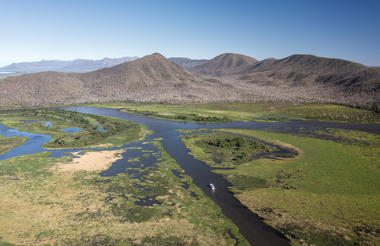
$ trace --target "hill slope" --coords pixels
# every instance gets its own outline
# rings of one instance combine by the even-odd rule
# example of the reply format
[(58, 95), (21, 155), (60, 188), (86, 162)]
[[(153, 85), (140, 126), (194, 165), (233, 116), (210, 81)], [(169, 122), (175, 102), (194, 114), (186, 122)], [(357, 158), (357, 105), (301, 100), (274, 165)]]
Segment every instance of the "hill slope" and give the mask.
[(224, 54), (190, 70), (196, 73), (213, 75), (232, 83), (238, 88), (250, 90), (262, 90), (270, 100), (277, 100), (281, 98), (290, 101), (299, 101), (330, 102), (347, 104), (352, 105), (380, 105), (380, 68), (376, 67), (367, 67), (361, 64), (339, 59), (335, 59), (319, 57), (312, 55), (293, 55), (280, 60), (272, 58), (261, 61), (256, 61), (245, 56), (234, 54), (229, 56)]
[(372, 92), (370, 90), (377, 90), (380, 82), (379, 72), (380, 68), (372, 68), (353, 62), (337, 59), (324, 58), (311, 55), (293, 55), (280, 60), (273, 60), (255, 64), (236, 75), (239, 80), (244, 80), (253, 83), (257, 83), (276, 84), (287, 84), (293, 86), (318, 86), (322, 85), (340, 87), (341, 89)]

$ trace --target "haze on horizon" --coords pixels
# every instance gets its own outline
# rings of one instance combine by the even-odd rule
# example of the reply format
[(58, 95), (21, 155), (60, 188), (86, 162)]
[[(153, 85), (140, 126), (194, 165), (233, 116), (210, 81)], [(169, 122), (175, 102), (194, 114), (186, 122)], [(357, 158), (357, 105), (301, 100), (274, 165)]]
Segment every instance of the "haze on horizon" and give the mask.
[(371, 66), (380, 66), (380, 2), (375, 0), (357, 1), (296, 0), (292, 1), (187, 1), (95, 1), (2, 0), (0, 6), (1, 11), (0, 20), (1, 37), (0, 42), (0, 66), (7, 65), (13, 62), (34, 61), (45, 59), (69, 60), (78, 58), (95, 59), (106, 57), (143, 56), (157, 51), (168, 57), (211, 58), (226, 52), (241, 53), (260, 60), (270, 57), (281, 58), (298, 53), (345, 59)]

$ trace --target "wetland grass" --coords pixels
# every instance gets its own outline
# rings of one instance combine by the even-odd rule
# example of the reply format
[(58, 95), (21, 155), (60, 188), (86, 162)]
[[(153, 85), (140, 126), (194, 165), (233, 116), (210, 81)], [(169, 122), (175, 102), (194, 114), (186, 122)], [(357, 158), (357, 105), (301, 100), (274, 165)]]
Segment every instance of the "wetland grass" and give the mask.
[(180, 121), (185, 121), (203, 123), (234, 121), (248, 121), (252, 120), (269, 121), (306, 120), (332, 121), (349, 122), (369, 122), (380, 123), (380, 114), (366, 109), (361, 109), (338, 105), (326, 104), (308, 104), (264, 103), (223, 103), (201, 104), (182, 105), (156, 104), (139, 104), (117, 103), (108, 103), (104, 104), (91, 104), (88, 106), (93, 106), (115, 108), (119, 108), (126, 112), (142, 114), (159, 118)]

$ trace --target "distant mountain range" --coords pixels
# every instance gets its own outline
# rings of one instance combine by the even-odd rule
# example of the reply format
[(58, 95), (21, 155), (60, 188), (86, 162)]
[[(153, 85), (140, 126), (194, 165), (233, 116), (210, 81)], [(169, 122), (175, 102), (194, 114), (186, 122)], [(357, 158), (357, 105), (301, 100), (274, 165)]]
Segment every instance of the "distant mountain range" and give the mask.
[[(114, 66), (122, 63), (132, 61), (137, 59), (139, 57), (123, 57), (121, 58), (104, 58), (99, 60), (79, 59), (65, 61), (59, 60), (44, 60), (31, 62), (27, 62), (13, 63), (6, 66), (0, 67), (0, 72), (26, 73), (37, 72), (49, 71), (66, 72), (86, 72)], [(206, 59), (200, 60), (195, 60), (187, 58), (177, 57), (173, 57), (168, 59), (169, 60), (184, 67), (184, 68), (189, 69), (195, 66), (200, 65), (207, 61)]]
[(0, 71), (15, 72), (22, 72), (26, 73), (35, 72), (50, 71), (73, 72), (82, 72), (91, 71), (107, 67), (111, 67), (122, 63), (132, 61), (139, 57), (124, 57), (122, 58), (105, 58), (98, 60), (79, 59), (66, 61), (56, 60), (44, 60), (33, 62), (27, 62), (13, 63), (4, 67), (0, 67)]
[(185, 58), (173, 58), (167, 59), (160, 54), (156, 53), (135, 60), (122, 63), (118, 65), (84, 73), (52, 72), (43, 72), (13, 76), (0, 80), (0, 107), (17, 107), (66, 105), (83, 103), (123, 101), (131, 102), (170, 103), (244, 102), (260, 102), (264, 101), (300, 103), (310, 102), (317, 103), (334, 103), (380, 109), (380, 67), (369, 67), (353, 62), (337, 59), (324, 58), (311, 55), (294, 55), (281, 59), (270, 58), (260, 61), (248, 56), (228, 53), (220, 55), (210, 60), (193, 60)]

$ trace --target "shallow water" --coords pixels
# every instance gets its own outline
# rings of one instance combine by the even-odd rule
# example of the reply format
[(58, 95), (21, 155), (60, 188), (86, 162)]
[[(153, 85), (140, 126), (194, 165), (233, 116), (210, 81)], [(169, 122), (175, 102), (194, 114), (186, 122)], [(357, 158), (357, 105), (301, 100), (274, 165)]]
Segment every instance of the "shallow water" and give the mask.
[(103, 128), (103, 125), (100, 124), (99, 126), (98, 124), (97, 130), (101, 132), (106, 132), (108, 131)]
[(25, 143), (19, 146), (14, 148), (7, 152), (1, 155), (0, 156), (0, 161), (3, 160), (16, 156), (31, 154), (39, 153), (45, 151), (41, 146), (43, 144), (53, 139), (50, 136), (42, 134), (37, 134), (21, 131), (4, 126), (0, 121), (0, 134), (6, 137), (21, 136), (29, 139), (25, 142)]
[(59, 129), (62, 131), (66, 133), (71, 133), (69, 134), (73, 133), (78, 132), (82, 130), (82, 128), (62, 128), (64, 129)]
[[(380, 134), (380, 125), (376, 124), (344, 123), (309, 121), (271, 122), (233, 122), (202, 124), (170, 121), (122, 112), (116, 109), (85, 107), (69, 107), (64, 109), (84, 113), (115, 117), (145, 125), (148, 129), (154, 131), (153, 135), (147, 136), (144, 142), (159, 138), (165, 151), (175, 159), (187, 175), (191, 176), (195, 184), (220, 207), (224, 215), (232, 220), (238, 227), (243, 236), (253, 245), (289, 245), (289, 241), (279, 232), (265, 224), (260, 217), (253, 213), (236, 199), (229, 189), (230, 183), (220, 175), (213, 172), (211, 167), (189, 155), (189, 151), (179, 137), (183, 134), (176, 129), (196, 129), (207, 128), (214, 129), (223, 128), (246, 129), (270, 129), (275, 131), (294, 132), (301, 128), (309, 131), (327, 128), (336, 128), (360, 130)], [(144, 173), (144, 169), (154, 166), (160, 156), (151, 154), (159, 152), (158, 148), (151, 143), (145, 144), (141, 141), (125, 145), (119, 148), (130, 148), (122, 154), (123, 158), (114, 162), (110, 168), (100, 173), (101, 176), (113, 176), (119, 173), (127, 173), (134, 178), (138, 178)], [(48, 135), (34, 134), (22, 132), (0, 125), (0, 134), (7, 136), (25, 136), (30, 138), (26, 143), (0, 156), (0, 160), (20, 155), (38, 153), (44, 151), (50, 151), (52, 157), (60, 157), (72, 151), (79, 151), (84, 149), (56, 150), (45, 150), (40, 145), (52, 139)], [(156, 203), (155, 197), (148, 197), (138, 202), (142, 206)], [(217, 187), (214, 192), (208, 188), (208, 183), (212, 183)], [(90, 150), (105, 150), (103, 149), (86, 149)], [(142, 150), (149, 150), (152, 152), (146, 152)], [(174, 175), (181, 175), (179, 172)], [(194, 194), (194, 199), (198, 198)]]
[(43, 122), (44, 123), (46, 127), (52, 127), (52, 123), (49, 121), (34, 120), (26, 120), (22, 121), (25, 123), (36, 122)]

